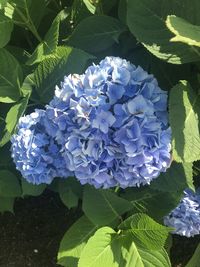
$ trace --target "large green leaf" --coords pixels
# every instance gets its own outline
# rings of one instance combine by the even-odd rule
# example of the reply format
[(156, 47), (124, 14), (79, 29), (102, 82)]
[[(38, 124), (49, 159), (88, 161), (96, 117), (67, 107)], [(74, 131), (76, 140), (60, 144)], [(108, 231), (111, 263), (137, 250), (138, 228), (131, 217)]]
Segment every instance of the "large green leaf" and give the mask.
[(193, 191), (194, 189), (193, 178), (192, 163), (184, 163), (184, 164), (173, 162), (172, 164), (165, 173), (161, 173), (159, 177), (155, 179), (151, 182), (151, 188), (159, 191), (168, 192), (173, 192), (182, 191), (186, 188), (190, 187)]
[[(115, 253), (119, 255), (118, 256), (120, 259), (120, 246), (119, 242), (116, 242), (117, 235), (116, 233), (112, 228), (108, 227), (103, 227), (96, 231), (96, 233), (89, 240), (83, 250), (78, 264), (78, 267), (101, 267), (105, 266), (114, 267), (119, 267), (118, 262), (115, 258), (113, 253), (115, 250)], [(116, 253), (117, 249), (118, 253)]]
[[(141, 259), (142, 257), (143, 265), (145, 267), (171, 267), (170, 259), (169, 258), (167, 253), (163, 247), (162, 249), (161, 249), (157, 251), (148, 250), (144, 250), (138, 249)], [(131, 265), (128, 267), (132, 267)], [(136, 267), (138, 266), (137, 264)]]
[(28, 183), (23, 177), (21, 180), (22, 191), (22, 195), (25, 196), (37, 196), (41, 195), (44, 190), (45, 190), (46, 186), (46, 184), (35, 185), (31, 183)]
[(14, 23), (22, 27), (28, 28), (35, 36), (39, 41), (42, 41), (41, 38), (38, 33), (37, 29), (39, 25), (44, 14), (45, 8), (45, 1), (37, 0), (8, 0), (8, 2), (5, 8), (5, 15), (10, 18), (11, 18)]
[(199, 262), (200, 248), (200, 244), (199, 244), (196, 249), (192, 257), (189, 261), (185, 267), (199, 267)]
[(81, 50), (69, 47), (59, 47), (57, 50), (55, 55), (50, 58), (46, 59), (42, 61), (34, 72), (34, 76), (36, 84), (36, 89), (40, 97), (43, 102), (48, 103), (52, 98), (54, 94), (55, 86), (60, 84), (60, 83), (64, 78), (65, 75), (76, 73), (81, 73), (84, 69), (89, 59), (94, 57)]
[(134, 243), (129, 235), (127, 235), (120, 240), (121, 246), (122, 256), (118, 267), (166, 267), (170, 267), (171, 266), (169, 258), (164, 248), (160, 248), (159, 250), (148, 250), (142, 249), (136, 246), (136, 244)]
[(163, 217), (166, 215), (173, 209), (177, 206), (182, 196), (183, 191), (171, 192), (165, 192), (151, 189), (151, 186), (143, 186), (145, 187), (137, 188), (129, 188), (125, 190), (125, 192), (121, 195), (131, 202), (135, 209), (131, 212), (134, 213), (146, 213), (153, 218), (162, 223), (163, 221)]
[(169, 107), (170, 123), (172, 130), (172, 136), (173, 156), (176, 161), (181, 162), (192, 162), (200, 159), (200, 134), (199, 130), (200, 102), (200, 98), (198, 94), (191, 88), (190, 84), (186, 81), (180, 81), (180, 83), (173, 87), (170, 93)]
[(27, 94), (26, 97), (23, 98), (11, 107), (6, 116), (5, 123), (5, 127), (2, 133), (0, 133), (0, 147), (4, 145), (9, 141), (11, 136), (14, 132), (19, 119), (24, 113), (28, 103), (29, 98), (29, 94)]
[(199, 52), (192, 49), (192, 47), (186, 45), (181, 43), (173, 43), (169, 41), (173, 36), (173, 35), (166, 26), (165, 21), (168, 14), (174, 14), (181, 17), (185, 19), (189, 19), (190, 22), (195, 24), (200, 25), (200, 18), (197, 13), (200, 8), (200, 0), (193, 0), (192, 5), (190, 0), (184, 0), (180, 1), (172, 0), (167, 1), (165, 0), (160, 0), (158, 5), (158, 0), (128, 0), (127, 13), (127, 23), (130, 30), (141, 43), (152, 53), (156, 56), (168, 62), (176, 64), (191, 62), (199, 60)]
[(65, 234), (61, 242), (58, 253), (57, 259), (59, 264), (66, 267), (77, 267), (78, 259), (79, 259), (83, 249), (85, 247), (86, 243), (90, 237), (97, 230), (97, 226), (96, 226), (89, 221), (86, 216), (82, 216), (78, 221), (74, 223), (71, 227)]
[(170, 262), (166, 252), (163, 248), (159, 248), (161, 249), (156, 251), (149, 250), (145, 250), (137, 247), (130, 237), (130, 235), (121, 236), (115, 232), (112, 228), (108, 227), (102, 227), (89, 239), (81, 255), (78, 265), (78, 267), (105, 267), (103, 266), (115, 267), (171, 267)]
[(0, 48), (4, 47), (9, 41), (10, 39), (11, 33), (13, 29), (13, 24), (12, 20), (5, 16), (1, 10), (0, 12), (0, 31), (1, 35), (0, 42)]
[(11, 172), (7, 170), (1, 170), (0, 173), (0, 197), (17, 197), (21, 196), (21, 188), (18, 180), (16, 176)]
[(122, 220), (121, 215), (126, 212), (132, 209), (134, 207), (128, 201), (124, 199), (119, 197), (115, 194), (110, 191), (102, 189), (98, 190), (90, 186), (86, 186), (84, 189), (83, 202), (83, 210), (86, 216), (96, 225), (107, 225), (117, 219)]
[(153, 250), (158, 250), (165, 245), (166, 240), (170, 229), (156, 222), (146, 214), (134, 214), (128, 218), (119, 225), (119, 230), (123, 230), (123, 234), (127, 232), (130, 233), (133, 240), (135, 244), (139, 247), (140, 247)]
[(180, 42), (185, 43), (191, 46), (195, 46), (200, 47), (200, 26), (198, 26), (194, 25), (183, 19), (174, 15), (171, 15), (167, 17), (166, 24), (169, 29), (175, 36), (169, 41), (176, 42)]
[(100, 15), (98, 16), (91, 16), (81, 21), (80, 23), (75, 29), (70, 37), (68, 41), (68, 44), (76, 47), (82, 49), (91, 53), (95, 53), (100, 52), (108, 48), (114, 44), (118, 39), (118, 38), (122, 32), (126, 29), (124, 25), (121, 22), (114, 18), (108, 16)]
[(20, 96), (20, 87), (22, 83), (23, 75), (22, 70), (19, 64), (15, 58), (7, 51), (4, 49), (0, 49), (0, 102), (10, 103), (14, 102), (18, 100)]
[(30, 65), (41, 62), (43, 60), (49, 55), (55, 52), (58, 43), (59, 31), (59, 27), (61, 19), (62, 13), (62, 12), (57, 15), (48, 31), (45, 36), (43, 41), (38, 45), (34, 52), (31, 56), (27, 62), (28, 65)]

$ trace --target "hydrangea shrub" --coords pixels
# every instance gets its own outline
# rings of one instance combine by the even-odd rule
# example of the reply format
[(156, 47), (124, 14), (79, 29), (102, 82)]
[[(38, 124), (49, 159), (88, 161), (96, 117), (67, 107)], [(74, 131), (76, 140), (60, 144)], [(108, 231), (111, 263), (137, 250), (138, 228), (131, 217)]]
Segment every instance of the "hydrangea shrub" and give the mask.
[[(199, 68), (200, 54), (198, 36), (200, 2), (196, 0), (179, 2), (175, 0), (167, 1), (126, 0), (98, 1), (86, 0), (55, 1), (37, 0), (0, 0), (0, 199), (0, 211), (12, 210), (13, 198), (28, 195), (40, 195), (45, 188), (57, 192), (65, 205), (69, 208), (78, 208), (77, 220), (65, 234), (58, 250), (58, 263), (67, 267), (104, 267), (106, 262), (109, 267), (142, 266), (149, 262), (156, 267), (171, 267), (167, 252), (170, 248), (166, 241), (169, 234), (176, 234), (188, 237), (199, 235), (199, 205), (200, 143), (199, 118), (200, 114), (199, 101)], [(196, 266), (196, 253), (190, 262), (191, 267)]]

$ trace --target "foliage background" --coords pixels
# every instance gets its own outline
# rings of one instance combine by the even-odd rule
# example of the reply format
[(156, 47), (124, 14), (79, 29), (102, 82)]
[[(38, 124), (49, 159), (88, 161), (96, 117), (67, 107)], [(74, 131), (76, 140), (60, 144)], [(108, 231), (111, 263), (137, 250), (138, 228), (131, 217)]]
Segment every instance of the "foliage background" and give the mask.
[[(172, 131), (173, 161), (169, 170), (147, 186), (122, 190), (118, 188), (114, 191), (108, 190), (97, 190), (89, 186), (82, 187), (72, 178), (65, 180), (56, 179), (48, 189), (58, 192), (62, 201), (68, 208), (81, 207), (84, 215), (74, 223), (62, 240), (58, 254), (58, 262), (64, 266), (71, 267), (100, 266), (127, 266), (170, 266), (170, 262), (165, 249), (169, 250), (169, 242), (165, 242), (171, 229), (162, 226), (163, 216), (167, 215), (177, 204), (181, 198), (184, 189), (188, 187), (194, 190), (199, 186), (198, 178), (200, 170), (199, 162), (200, 158), (200, 143), (199, 120), (200, 113), (199, 96), (200, 26), (200, 2), (196, 0), (162, 0), (158, 1), (154, 0), (98, 0), (64, 0), (60, 1), (52, 0), (0, 0), (0, 161), (0, 212), (13, 211), (13, 205), (15, 198), (40, 195), (45, 189), (45, 185), (35, 186), (27, 183), (15, 169), (10, 156), (10, 139), (15, 130), (19, 118), (24, 114), (28, 114), (36, 108), (43, 108), (53, 96), (55, 85), (59, 85), (65, 75), (72, 73), (81, 73), (93, 62), (98, 62), (106, 56), (117, 56), (129, 60), (136, 65), (140, 65), (147, 71), (155, 75), (161, 88), (169, 91), (169, 114)], [(193, 259), (187, 266), (195, 266), (196, 253)]]

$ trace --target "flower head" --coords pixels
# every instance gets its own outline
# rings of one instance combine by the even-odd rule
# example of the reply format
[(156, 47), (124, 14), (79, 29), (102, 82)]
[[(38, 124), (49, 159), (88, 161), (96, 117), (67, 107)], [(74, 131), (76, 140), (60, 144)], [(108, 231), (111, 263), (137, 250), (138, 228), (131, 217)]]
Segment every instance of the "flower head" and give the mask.
[(175, 228), (174, 232), (172, 233), (184, 236), (189, 237), (200, 234), (200, 192), (195, 193), (191, 190), (187, 188), (184, 192), (184, 196), (178, 206), (173, 210), (172, 210), (170, 214), (164, 218), (164, 221), (165, 225)]
[(65, 77), (60, 89), (57, 87), (54, 98), (46, 108), (47, 116), (53, 123), (55, 131), (52, 131), (57, 141), (62, 147), (62, 153), (67, 167), (70, 171), (74, 171), (77, 178), (82, 184), (88, 183), (93, 185), (97, 188), (101, 187), (106, 188), (117, 186), (124, 188), (131, 186), (139, 186), (142, 184), (148, 184), (162, 172), (166, 171), (170, 164), (171, 136), (171, 131), (168, 125), (167, 106), (167, 93), (159, 88), (157, 81), (153, 76), (144, 71), (141, 67), (137, 67), (127, 61), (120, 58), (112, 57), (107, 57), (97, 65), (92, 65), (81, 75), (71, 75)]
[(12, 144), (11, 149), (12, 153), (12, 157), (16, 165), (16, 167), (21, 173), (26, 180), (34, 184), (46, 183), (48, 184), (52, 182), (53, 178), (58, 177), (66, 177), (70, 175), (69, 171), (65, 167), (65, 163), (60, 151), (61, 148), (53, 137), (49, 135), (47, 129), (52, 131), (52, 126), (50, 122), (47, 118), (45, 110), (37, 110), (29, 115), (20, 118), (19, 123), (17, 129), (17, 133), (11, 138)]

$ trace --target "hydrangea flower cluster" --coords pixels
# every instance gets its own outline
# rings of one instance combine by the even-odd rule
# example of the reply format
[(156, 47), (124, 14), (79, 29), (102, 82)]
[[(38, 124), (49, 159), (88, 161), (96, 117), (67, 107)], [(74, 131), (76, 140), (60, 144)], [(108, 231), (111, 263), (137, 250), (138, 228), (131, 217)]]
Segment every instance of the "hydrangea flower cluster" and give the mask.
[(164, 218), (164, 222), (167, 226), (175, 228), (176, 229), (172, 232), (175, 234), (182, 235), (182, 236), (191, 237), (195, 235), (200, 234), (200, 191), (196, 193), (195, 193), (190, 189), (186, 189), (184, 192), (184, 196), (180, 203), (169, 215)]
[(46, 106), (46, 110), (37, 110), (33, 113), (20, 119), (17, 134), (12, 137), (12, 156), (17, 167), (28, 181), (36, 184), (43, 183), (51, 183), (54, 177), (66, 177), (73, 172), (82, 185), (88, 183), (98, 188), (107, 188), (118, 186), (123, 188), (148, 184), (169, 166), (171, 157), (170, 152), (171, 131), (168, 125), (167, 108), (167, 93), (160, 89), (155, 78), (144, 71), (141, 67), (137, 67), (122, 59), (114, 57), (107, 57), (97, 65), (91, 65), (83, 75), (70, 75), (64, 78), (60, 88), (56, 87), (54, 99)]
[(61, 152), (64, 159), (67, 169), (75, 173), (76, 178), (83, 184), (89, 183), (97, 188), (108, 188), (116, 186), (123, 188), (148, 184), (162, 172), (165, 172), (170, 163), (171, 158), (170, 151), (171, 131), (168, 125), (167, 108), (167, 93), (159, 88), (157, 81), (153, 76), (144, 71), (141, 67), (137, 67), (120, 58), (112, 57), (107, 57), (97, 65), (93, 65), (89, 67), (83, 75), (70, 75), (64, 78), (64, 82), (61, 83), (61, 88), (56, 87), (55, 97), (46, 108), (47, 117), (52, 123), (47, 130), (62, 148)]
[(21, 117), (19, 121), (17, 134), (13, 135), (12, 140), (11, 138), (12, 144), (11, 150), (13, 159), (16, 165), (16, 167), (22, 174), (25, 179), (29, 182), (36, 184), (45, 183), (50, 184), (55, 177), (66, 177), (70, 175), (69, 171), (65, 167), (65, 163), (63, 158), (60, 153), (60, 147), (54, 138), (47, 134), (46, 128), (50, 123), (47, 119), (45, 110), (36, 110), (32, 114), (22, 117)]

